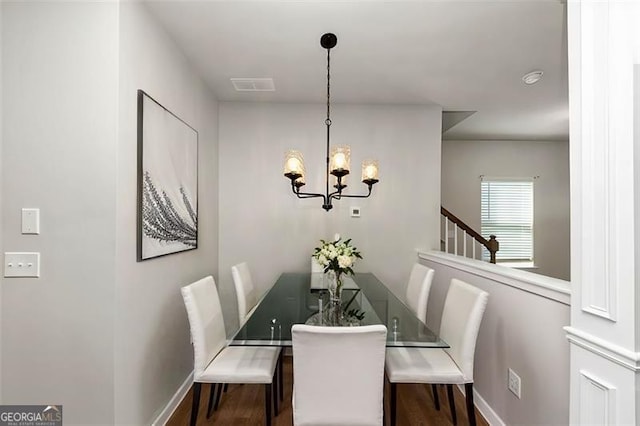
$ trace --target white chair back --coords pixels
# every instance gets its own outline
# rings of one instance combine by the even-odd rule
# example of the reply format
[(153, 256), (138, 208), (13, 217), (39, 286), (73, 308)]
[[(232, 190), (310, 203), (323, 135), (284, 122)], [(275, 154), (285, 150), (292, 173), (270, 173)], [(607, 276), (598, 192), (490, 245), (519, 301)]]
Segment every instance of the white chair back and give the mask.
[(382, 325), (375, 325), (356, 327), (322, 327), (297, 324), (292, 326), (294, 395), (293, 397), (294, 425), (299, 426), (322, 425), (374, 425), (379, 426), (383, 424), (383, 385), (386, 337), (386, 327)]
[(314, 273), (323, 273), (324, 271), (324, 267), (319, 263), (318, 262), (316, 258), (312, 257), (311, 258), (311, 272)]
[(232, 275), (237, 297), (239, 321), (241, 327), (244, 323), (248, 314), (256, 305), (258, 301), (258, 297), (257, 292), (252, 280), (248, 265), (246, 262), (242, 262), (242, 263), (232, 266)]
[(446, 298), (443, 310), (440, 335), (451, 347), (443, 349), (448, 353), (460, 369), (465, 377), (465, 382), (473, 382), (474, 357), (476, 342), (480, 325), (488, 300), (488, 293), (460, 280), (453, 278), (451, 282)]
[(208, 276), (196, 282), (182, 288), (181, 291), (189, 320), (194, 352), (194, 380), (198, 381), (205, 369), (216, 355), (226, 346), (226, 335), (223, 317), (218, 293), (212, 276)]
[(427, 308), (429, 296), (434, 274), (434, 270), (416, 262), (413, 267), (410, 276), (408, 285), (406, 291), (406, 301), (408, 305), (422, 322), (426, 323)]

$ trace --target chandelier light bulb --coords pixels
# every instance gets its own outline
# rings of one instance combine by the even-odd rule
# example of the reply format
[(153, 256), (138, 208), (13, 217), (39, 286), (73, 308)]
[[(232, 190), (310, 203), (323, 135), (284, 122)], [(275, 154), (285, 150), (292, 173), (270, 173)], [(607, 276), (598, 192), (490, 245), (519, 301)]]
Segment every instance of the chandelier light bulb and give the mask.
[(337, 145), (332, 148), (330, 158), (331, 158), (330, 165), (331, 174), (335, 175), (335, 176), (348, 174), (350, 169), (350, 147), (346, 145)]
[(285, 157), (284, 172), (285, 176), (290, 177), (296, 177), (299, 175), (304, 175), (304, 163), (302, 155), (299, 151), (295, 150), (291, 150), (286, 153)]
[(365, 160), (362, 164), (362, 181), (365, 183), (375, 183), (379, 181), (378, 172), (379, 174), (378, 162), (375, 160)]
[(295, 158), (290, 158), (288, 161), (287, 165), (289, 170), (292, 172), (298, 172), (300, 169), (300, 165), (301, 167), (299, 160)]

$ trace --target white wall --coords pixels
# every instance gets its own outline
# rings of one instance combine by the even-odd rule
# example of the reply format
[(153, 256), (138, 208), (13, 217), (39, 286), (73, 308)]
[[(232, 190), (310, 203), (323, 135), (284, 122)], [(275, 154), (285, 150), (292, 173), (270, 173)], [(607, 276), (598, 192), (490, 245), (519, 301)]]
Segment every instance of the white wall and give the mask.
[[(209, 274), (217, 278), (218, 223), (217, 216), (217, 102), (171, 40), (138, 2), (125, 2), (120, 5), (120, 57), (119, 142), (117, 148), (117, 231), (116, 272), (117, 276), (115, 318), (115, 423), (120, 424), (150, 424), (194, 368), (187, 317), (179, 288)], [(198, 171), (198, 249), (136, 263), (136, 178), (137, 174), (136, 103), (137, 89), (142, 89), (198, 131), (199, 166)]]
[[(3, 239), (3, 228), (1, 224), (3, 213), (2, 180), (2, 176), (3, 162), (2, 158), (3, 144), (3, 128), (2, 124), (3, 122), (2, 105), (3, 101), (2, 88), (3, 81), (2, 74), (3, 76), (2, 57), (2, 47), (3, 9), (0, 4), (0, 246)], [(2, 385), (3, 382), (2, 377), (2, 340), (1, 336), (2, 324), (2, 291), (0, 288), (0, 404), (3, 400)]]
[[(349, 192), (362, 193), (366, 187), (360, 181), (360, 164), (364, 158), (377, 158), (380, 162), (380, 182), (376, 185), (370, 198), (337, 201), (333, 210), (324, 212), (321, 199), (299, 200), (292, 194), (289, 181), (283, 176), (284, 153), (290, 148), (300, 149), (305, 157), (308, 183), (303, 189), (313, 192), (324, 192), (325, 142), (325, 106), (321, 104), (220, 103), (220, 105), (219, 240), (220, 289), (228, 332), (237, 328), (236, 301), (230, 271), (232, 265), (244, 260), (249, 262), (256, 284), (264, 290), (274, 283), (282, 271), (309, 271), (311, 254), (320, 238), (330, 238), (337, 232), (353, 239), (353, 244), (361, 250), (364, 258), (355, 268), (361, 271), (371, 271), (397, 292), (403, 291), (417, 249), (438, 248), (439, 234), (441, 109), (416, 106), (394, 106), (332, 105), (332, 144), (351, 144), (353, 174), (348, 176)], [(349, 206), (359, 206), (363, 210), (360, 218), (349, 218)]]
[[(421, 262), (434, 269), (435, 273), (428, 307), (427, 324), (435, 330), (439, 329), (444, 302), (451, 278), (458, 278), (488, 292), (489, 299), (479, 332), (475, 353), (474, 386), (480, 397), (474, 401), (492, 424), (523, 425), (565, 425), (569, 423), (569, 346), (562, 327), (568, 325), (570, 314), (569, 286), (568, 282), (489, 264), (482, 261), (467, 259), (436, 252), (420, 254)], [(507, 388), (508, 367), (512, 369), (521, 377), (521, 399), (517, 399)]]
[(495, 177), (531, 177), (540, 176), (534, 182), (534, 262), (537, 268), (529, 271), (548, 276), (566, 280), (570, 278), (570, 231), (568, 142), (526, 141), (447, 141), (442, 144), (442, 205), (459, 218), (479, 232), (481, 228), (480, 207), (480, 176)]
[[(217, 274), (217, 103), (178, 50), (138, 2), (2, 2), (2, 10), (2, 214), (3, 251), (41, 251), (41, 277), (37, 279), (3, 279), (1, 301), (3, 403), (26, 404), (63, 403), (66, 424), (150, 424), (190, 374), (193, 364), (188, 324), (178, 288), (207, 274)], [(136, 92), (140, 87), (199, 131), (199, 246), (197, 250), (136, 263)], [(41, 235), (20, 235), (20, 208), (35, 207), (41, 208)]]
[[(115, 190), (118, 86), (117, 75), (117, 2), (2, 2), (2, 169), (2, 251), (36, 251), (41, 253), (41, 278), (2, 279), (2, 382), (4, 404), (63, 404), (65, 424), (110, 424), (114, 422), (113, 409), (114, 371), (113, 359), (114, 271), (116, 202)], [(21, 207), (38, 207), (41, 212), (41, 235), (21, 235), (20, 217)]]

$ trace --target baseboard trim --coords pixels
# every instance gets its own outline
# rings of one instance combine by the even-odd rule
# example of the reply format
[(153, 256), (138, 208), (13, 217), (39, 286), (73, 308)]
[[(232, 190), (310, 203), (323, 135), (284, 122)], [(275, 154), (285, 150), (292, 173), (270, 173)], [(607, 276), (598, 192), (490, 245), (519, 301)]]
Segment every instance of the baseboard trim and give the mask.
[(155, 420), (153, 421), (152, 426), (164, 426), (168, 421), (171, 417), (192, 386), (193, 380), (193, 372), (191, 372), (166, 405)]
[[(476, 408), (485, 419), (490, 426), (506, 426), (506, 424), (497, 414), (478, 392), (474, 386), (474, 403)], [(456, 385), (462, 394), (466, 396), (464, 386), (460, 385)]]

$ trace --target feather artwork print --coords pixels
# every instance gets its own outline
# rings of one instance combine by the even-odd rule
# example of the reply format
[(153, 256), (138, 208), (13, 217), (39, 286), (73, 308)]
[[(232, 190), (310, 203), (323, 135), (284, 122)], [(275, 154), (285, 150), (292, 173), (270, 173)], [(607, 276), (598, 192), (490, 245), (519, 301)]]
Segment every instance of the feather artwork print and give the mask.
[(188, 212), (188, 217), (183, 217), (177, 212), (169, 198), (164, 191), (160, 195), (154, 185), (149, 173), (145, 172), (144, 176), (143, 223), (143, 233), (150, 238), (165, 242), (178, 241), (190, 247), (196, 247), (197, 237), (197, 217), (185, 192), (183, 186), (180, 189), (184, 206)]
[(138, 150), (139, 154), (138, 189), (138, 261), (197, 248), (198, 232), (197, 196), (198, 140), (197, 132), (183, 121), (141, 90), (138, 93)]

